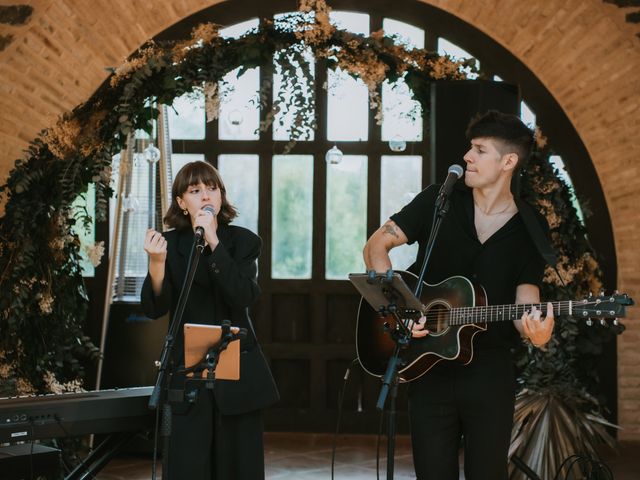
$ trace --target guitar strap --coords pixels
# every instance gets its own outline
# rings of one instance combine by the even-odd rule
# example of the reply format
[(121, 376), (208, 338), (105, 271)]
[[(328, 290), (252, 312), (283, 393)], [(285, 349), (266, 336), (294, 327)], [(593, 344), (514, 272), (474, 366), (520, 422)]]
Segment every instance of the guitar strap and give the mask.
[(518, 196), (514, 195), (514, 200), (526, 227), (538, 251), (544, 260), (554, 269), (562, 284), (566, 287), (565, 283), (557, 268), (558, 258), (557, 254), (551, 244), (535, 214), (533, 207)]

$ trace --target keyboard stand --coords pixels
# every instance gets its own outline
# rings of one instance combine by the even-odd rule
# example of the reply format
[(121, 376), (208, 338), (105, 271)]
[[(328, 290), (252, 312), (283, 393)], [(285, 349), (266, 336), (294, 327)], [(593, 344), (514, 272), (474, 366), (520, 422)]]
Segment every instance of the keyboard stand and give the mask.
[(71, 473), (64, 480), (77, 480), (92, 479), (120, 450), (123, 447), (139, 432), (121, 432), (108, 435), (95, 449), (93, 449), (90, 453), (81, 463), (77, 465)]

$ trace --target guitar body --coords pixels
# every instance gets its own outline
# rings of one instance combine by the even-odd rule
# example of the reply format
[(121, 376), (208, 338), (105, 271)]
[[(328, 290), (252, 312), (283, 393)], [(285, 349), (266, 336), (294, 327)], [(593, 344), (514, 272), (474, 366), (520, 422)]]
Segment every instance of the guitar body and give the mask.
[[(473, 336), (487, 327), (482, 324), (448, 325), (447, 312), (453, 308), (483, 306), (487, 304), (486, 293), (482, 287), (461, 276), (453, 276), (436, 285), (424, 284), (420, 300), (426, 309), (424, 314), (427, 318), (426, 328), (431, 332), (425, 337), (412, 339), (409, 346), (401, 350), (399, 374), (400, 382), (409, 382), (422, 376), (440, 361), (455, 361), (466, 365), (473, 359)], [(397, 319), (392, 315), (382, 316), (365, 301), (361, 298), (356, 329), (356, 345), (359, 362), (369, 374), (380, 377), (384, 375), (389, 360), (395, 350), (395, 343), (390, 334), (397, 326)], [(417, 283), (417, 277), (409, 272), (397, 271), (413, 292)]]

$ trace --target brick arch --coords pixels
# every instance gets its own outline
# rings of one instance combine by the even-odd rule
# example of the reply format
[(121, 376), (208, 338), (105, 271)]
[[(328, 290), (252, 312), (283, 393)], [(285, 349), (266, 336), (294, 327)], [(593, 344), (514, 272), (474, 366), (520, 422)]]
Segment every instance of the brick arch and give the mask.
[[(582, 139), (594, 165), (610, 211), (618, 261), (618, 287), (640, 299), (640, 277), (636, 272), (640, 259), (637, 247), (640, 229), (640, 210), (633, 206), (640, 203), (640, 177), (636, 162), (640, 157), (638, 134), (640, 128), (640, 78), (640, 49), (634, 26), (625, 22), (625, 13), (615, 6), (599, 0), (538, 0), (530, 2), (488, 0), (484, 2), (452, 2), (448, 0), (422, 0), (469, 23), (507, 49), (533, 72), (557, 101)], [(23, 149), (39, 130), (52, 124), (57, 116), (86, 100), (107, 77), (106, 67), (117, 65), (142, 43), (192, 13), (221, 2), (214, 0), (188, 0), (169, 2), (160, 8), (157, 3), (97, 0), (89, 4), (80, 0), (32, 0), (33, 14), (26, 25), (0, 25), (0, 35), (13, 37), (0, 54), (0, 107), (3, 116), (0, 125), (0, 178), (4, 179)], [(633, 343), (640, 335), (640, 328), (633, 325), (640, 315), (632, 311), (627, 332), (619, 338), (619, 423), (625, 428), (620, 437), (640, 439), (640, 376), (635, 372), (640, 355)]]

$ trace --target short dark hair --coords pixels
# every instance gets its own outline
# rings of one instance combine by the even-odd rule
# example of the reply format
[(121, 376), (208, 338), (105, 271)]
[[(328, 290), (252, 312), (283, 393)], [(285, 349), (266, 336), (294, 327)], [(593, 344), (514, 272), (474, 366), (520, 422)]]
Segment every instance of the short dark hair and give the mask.
[(518, 116), (511, 114), (507, 114), (494, 110), (489, 110), (484, 114), (474, 117), (471, 121), (466, 132), (466, 136), (469, 141), (475, 138), (491, 138), (499, 140), (501, 144), (498, 147), (501, 154), (516, 153), (518, 156), (518, 163), (516, 167), (518, 170), (526, 162), (532, 150), (534, 142), (534, 132), (526, 126)]
[(171, 204), (163, 220), (166, 225), (176, 229), (191, 228), (191, 219), (189, 215), (184, 215), (183, 211), (177, 203), (177, 197), (181, 197), (187, 190), (189, 186), (196, 185), (201, 183), (208, 186), (216, 187), (220, 189), (222, 202), (220, 210), (217, 215), (218, 222), (221, 224), (229, 224), (237, 215), (237, 210), (228, 201), (226, 197), (226, 190), (221, 177), (217, 169), (207, 162), (201, 161), (194, 161), (186, 164), (180, 169), (173, 182), (171, 196)]

